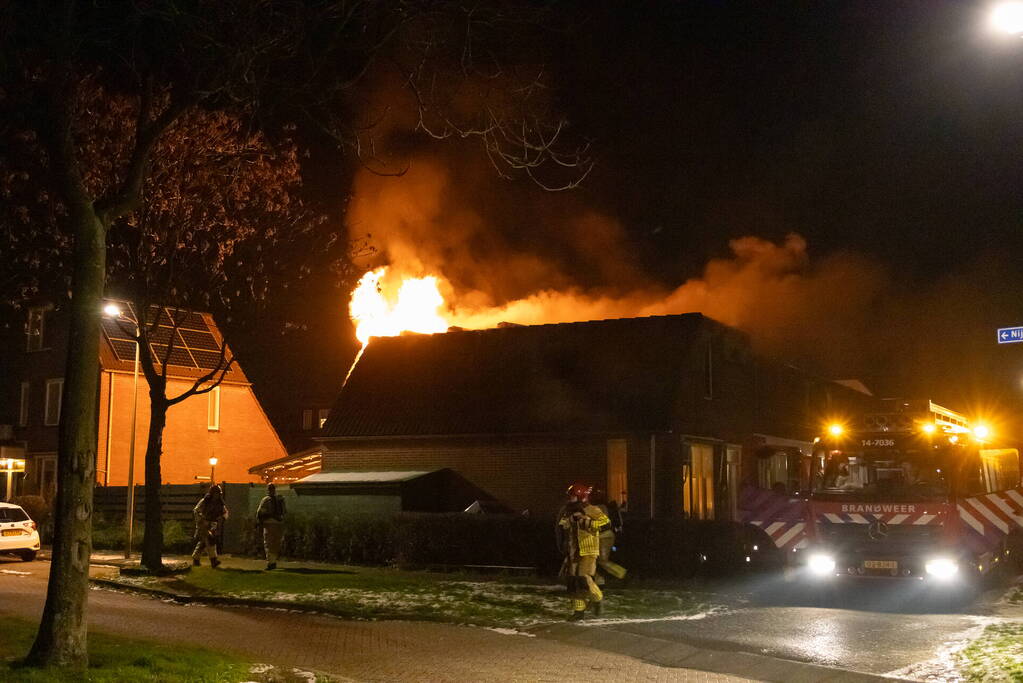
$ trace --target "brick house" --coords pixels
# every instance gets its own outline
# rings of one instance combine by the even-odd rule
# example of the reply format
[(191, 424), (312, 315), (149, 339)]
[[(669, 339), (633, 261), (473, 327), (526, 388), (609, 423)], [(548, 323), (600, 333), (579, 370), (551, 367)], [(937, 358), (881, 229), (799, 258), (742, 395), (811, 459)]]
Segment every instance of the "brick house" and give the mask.
[(685, 515), (697, 518), (730, 518), (740, 484), (755, 478), (756, 460), (777, 452), (807, 452), (826, 417), (852, 412), (872, 399), (863, 392), (755, 354), (746, 335), (698, 313), (535, 326), (504, 326), (492, 329), (373, 339), (338, 396), (321, 434), (323, 471), (452, 469), (512, 507), (544, 513), (556, 510), (568, 482), (583, 481), (598, 485), (634, 513), (652, 516)]
[[(68, 315), (64, 310), (48, 305), (30, 307), (20, 324), (8, 325), (0, 356), (0, 424), (11, 424), (12, 441), (21, 447), (26, 462), (24, 475), (17, 482), (17, 492), (51, 494), (55, 483), (57, 436), (67, 348)], [(243, 482), (255, 480), (247, 471), (256, 463), (285, 456), (286, 452), (259, 403), (244, 372), (236, 363), (216, 390), (186, 399), (168, 410), (161, 470), (164, 484), (195, 484), (198, 477), (210, 477), (210, 457), (217, 457), (216, 478), (220, 481)], [(100, 351), (100, 375), (98, 403), (97, 485), (126, 485), (129, 459), (135, 348), (117, 321), (104, 318)], [(168, 323), (152, 335), (154, 351), (159, 357), (170, 334), (178, 335), (168, 365), (168, 396), (175, 396), (216, 365), (223, 336), (209, 313), (185, 312), (176, 332)], [(144, 481), (144, 458), (149, 420), (148, 385), (140, 370), (138, 382), (135, 449), (135, 483)]]

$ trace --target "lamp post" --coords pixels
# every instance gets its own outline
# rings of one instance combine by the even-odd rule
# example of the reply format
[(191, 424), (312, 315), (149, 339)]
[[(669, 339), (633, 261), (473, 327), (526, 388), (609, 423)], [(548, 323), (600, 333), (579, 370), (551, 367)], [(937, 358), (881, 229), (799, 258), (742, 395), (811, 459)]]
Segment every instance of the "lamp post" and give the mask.
[(211, 467), (210, 482), (211, 488), (215, 483), (215, 468), (218, 462), (218, 458), (214, 456), (209, 458), (209, 463)]
[(111, 303), (104, 306), (104, 314), (115, 320), (130, 322), (135, 326), (135, 348), (133, 378), (132, 403), (127, 486), (126, 521), (126, 540), (124, 558), (130, 560), (133, 537), (133, 527), (135, 503), (134, 476), (136, 429), (137, 415), (137, 396), (139, 365), (139, 341), (140, 331), (138, 322), (129, 318), (125, 318), (122, 311), (116, 304)]

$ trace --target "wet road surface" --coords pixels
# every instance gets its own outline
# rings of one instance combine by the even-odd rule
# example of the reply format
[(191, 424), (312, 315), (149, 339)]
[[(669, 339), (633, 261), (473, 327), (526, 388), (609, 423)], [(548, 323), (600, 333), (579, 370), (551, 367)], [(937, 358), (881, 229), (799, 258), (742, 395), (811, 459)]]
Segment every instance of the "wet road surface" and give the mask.
[(933, 592), (914, 582), (859, 582), (820, 592), (805, 584), (792, 584), (775, 577), (708, 593), (704, 599), (719, 606), (699, 620), (663, 620), (608, 624), (603, 627), (707, 648), (742, 651), (878, 674), (898, 672), (903, 675), (922, 663), (938, 660), (954, 645), (977, 634), (980, 625), (997, 618), (1023, 618), (1023, 610), (999, 603), (1013, 581), (1005, 578), (958, 599), (950, 600), (946, 591)]

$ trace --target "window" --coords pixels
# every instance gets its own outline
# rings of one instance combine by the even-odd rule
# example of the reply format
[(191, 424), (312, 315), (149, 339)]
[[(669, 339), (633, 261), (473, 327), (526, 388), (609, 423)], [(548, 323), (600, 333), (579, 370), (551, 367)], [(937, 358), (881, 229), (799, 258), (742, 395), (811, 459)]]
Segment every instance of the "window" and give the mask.
[(38, 466), (39, 486), (39, 490), (42, 496), (48, 499), (52, 498), (55, 493), (56, 483), (56, 456), (45, 456), (37, 459)]
[(704, 367), (704, 398), (709, 400), (714, 398), (713, 358), (713, 349), (712, 344), (708, 343), (705, 350)]
[(318, 428), (322, 430), (329, 415), (329, 409), (319, 409), (318, 414)]
[(216, 386), (208, 394), (208, 431), (219, 431), (220, 427), (221, 391), (221, 386)]
[(627, 441), (623, 439), (613, 439), (607, 441), (607, 501), (617, 501), (620, 507), (624, 507), (627, 501), (628, 482), (627, 467)]
[(29, 412), (29, 399), (30, 395), (29, 390), (30, 384), (27, 382), (22, 382), (20, 386), (20, 405), (18, 425), (22, 427), (28, 426)]
[(313, 409), (304, 409), (302, 415), (302, 429), (307, 431), (312, 429), (313, 419)]
[(11, 508), (0, 508), (0, 522), (10, 523), (11, 522), (20, 522), (30, 520), (27, 514), (21, 507), (13, 507)]
[(28, 309), (28, 318), (26, 328), (26, 350), (30, 352), (35, 351), (40, 351), (44, 349), (44, 337), (45, 315), (46, 309), (41, 307), (36, 307)]
[(689, 447), (689, 462), (683, 465), (683, 508), (687, 516), (693, 519), (714, 519), (714, 447), (708, 444), (691, 443)]
[(44, 423), (47, 426), (53, 426), (58, 425), (60, 421), (63, 383), (63, 378), (47, 380), (46, 385)]

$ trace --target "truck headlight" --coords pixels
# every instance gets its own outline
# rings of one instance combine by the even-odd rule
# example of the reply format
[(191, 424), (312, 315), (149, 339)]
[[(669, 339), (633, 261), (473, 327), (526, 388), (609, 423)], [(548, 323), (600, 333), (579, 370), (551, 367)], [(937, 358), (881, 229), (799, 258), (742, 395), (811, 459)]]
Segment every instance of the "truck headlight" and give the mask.
[(808, 556), (807, 565), (811, 573), (821, 576), (834, 572), (836, 565), (835, 559), (831, 555), (824, 553), (814, 553)]
[(925, 563), (925, 570), (927, 574), (937, 579), (947, 580), (956, 575), (958, 571), (958, 565), (954, 559), (943, 557), (938, 558), (932, 558)]

